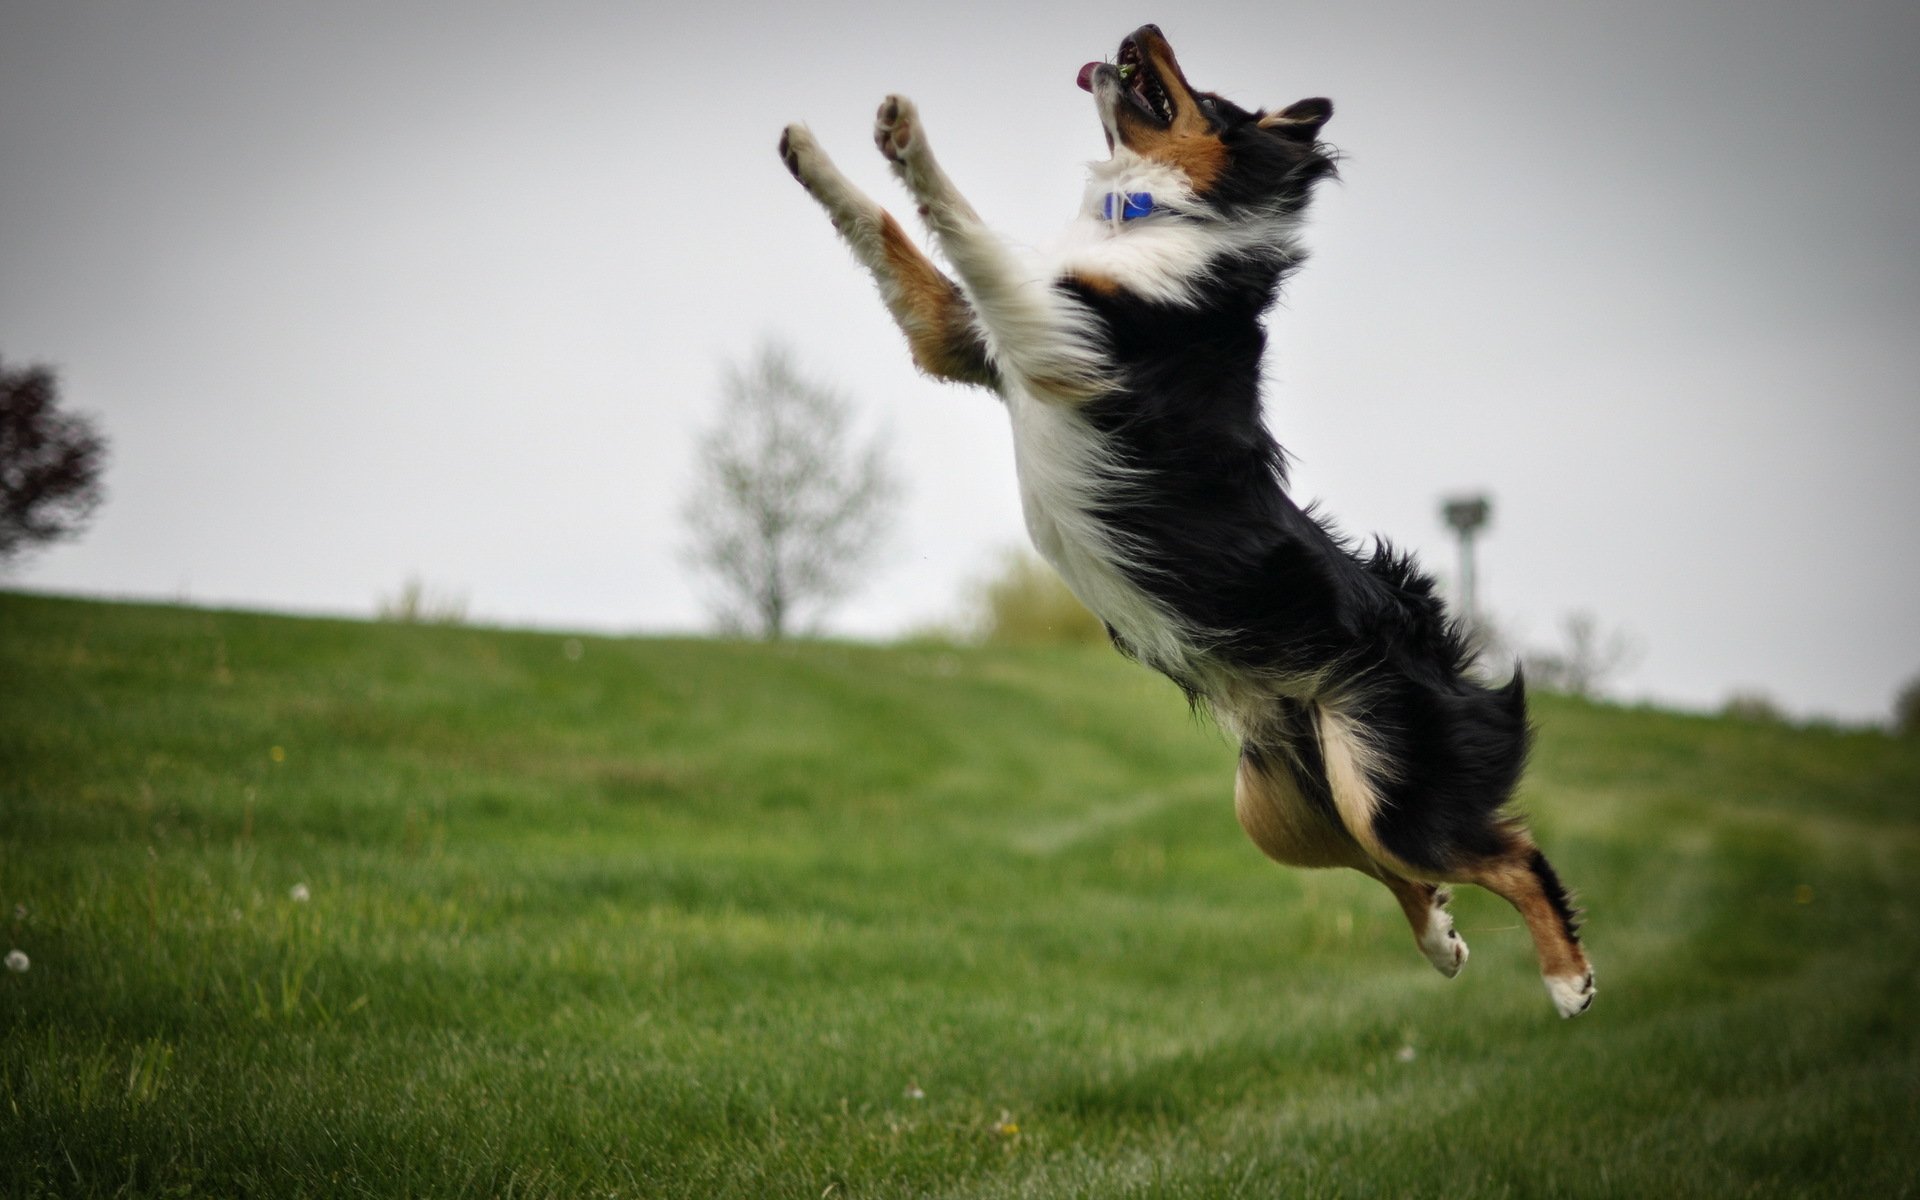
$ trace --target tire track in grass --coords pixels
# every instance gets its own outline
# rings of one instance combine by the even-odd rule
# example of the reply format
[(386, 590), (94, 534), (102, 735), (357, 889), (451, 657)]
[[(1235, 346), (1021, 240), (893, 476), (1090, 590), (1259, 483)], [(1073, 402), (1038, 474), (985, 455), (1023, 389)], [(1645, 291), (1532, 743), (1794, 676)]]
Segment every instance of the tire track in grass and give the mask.
[(1009, 842), (1016, 852), (1028, 857), (1049, 858), (1120, 830), (1139, 824), (1188, 799), (1168, 792), (1143, 794), (1112, 802), (1102, 802), (1074, 817), (1038, 823), (1009, 835)]

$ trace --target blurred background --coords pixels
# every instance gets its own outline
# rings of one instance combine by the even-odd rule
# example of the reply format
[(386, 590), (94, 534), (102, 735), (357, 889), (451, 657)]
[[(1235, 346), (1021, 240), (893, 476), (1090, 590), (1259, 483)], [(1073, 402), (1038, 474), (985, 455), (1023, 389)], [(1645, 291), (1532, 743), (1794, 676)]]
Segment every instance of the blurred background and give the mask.
[(1041, 244), (1077, 210), (1084, 162), (1105, 150), (1077, 69), (1147, 19), (1163, 25), (1193, 83), (1256, 106), (1329, 95), (1345, 179), (1320, 193), (1304, 268), (1271, 321), (1269, 421), (1296, 459), (1295, 486), (1355, 534), (1387, 533), (1457, 583), (1446, 498), (1490, 496), (1491, 518), (1476, 536), (1477, 601), (1510, 644), (1615, 647), (1610, 693), (1700, 709), (1758, 697), (1794, 715), (1881, 722), (1920, 661), (1917, 449), (1920, 445), (1920, 153), (1920, 7), (1898, 2), (1744, 3), (1213, 5), (1162, 11), (1073, 3), (885, 10), (866, 5), (60, 3), (13, 0), (0, 10), (0, 356), (57, 370), (64, 403), (93, 417), (113, 448), (104, 502), (86, 535), (22, 559), (3, 581), (26, 589), (362, 615), (413, 599), (477, 621), (614, 632), (711, 628), (683, 517), (732, 367), (777, 341), (809, 378), (847, 398), (858, 437), (882, 442), (899, 484), (880, 554), (819, 628), (836, 635), (885, 639), (955, 622), (1023, 537), (1004, 418), (993, 398), (921, 379), (863, 275), (775, 156), (783, 124), (804, 119), (857, 181), (903, 210), (869, 138), (873, 107), (890, 90), (913, 95), (947, 168), (994, 226)]

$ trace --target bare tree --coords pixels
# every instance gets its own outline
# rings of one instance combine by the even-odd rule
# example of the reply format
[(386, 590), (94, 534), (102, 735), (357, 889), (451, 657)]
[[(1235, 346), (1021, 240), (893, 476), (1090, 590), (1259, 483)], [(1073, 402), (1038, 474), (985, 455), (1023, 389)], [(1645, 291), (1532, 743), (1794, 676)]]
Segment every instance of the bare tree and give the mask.
[(878, 440), (856, 447), (851, 430), (852, 411), (844, 396), (802, 377), (787, 351), (771, 345), (762, 348), (748, 366), (728, 369), (719, 424), (701, 440), (698, 482), (683, 512), (692, 535), (688, 558), (715, 582), (714, 606), (723, 625), (776, 641), (793, 631), (803, 614), (816, 615), (851, 591), (862, 568), (871, 564), (899, 489)]
[(100, 476), (105, 463), (106, 443), (88, 418), (59, 411), (58, 380), (49, 368), (37, 365), (14, 369), (0, 359), (0, 566), (33, 547), (80, 533), (102, 499)]
[(1641, 646), (1632, 636), (1620, 630), (1603, 632), (1596, 617), (1589, 613), (1578, 612), (1567, 615), (1563, 625), (1565, 640), (1562, 649), (1534, 651), (1523, 656), (1524, 667), (1529, 680), (1546, 689), (1589, 698), (1599, 695), (1617, 674), (1633, 665), (1641, 656)]

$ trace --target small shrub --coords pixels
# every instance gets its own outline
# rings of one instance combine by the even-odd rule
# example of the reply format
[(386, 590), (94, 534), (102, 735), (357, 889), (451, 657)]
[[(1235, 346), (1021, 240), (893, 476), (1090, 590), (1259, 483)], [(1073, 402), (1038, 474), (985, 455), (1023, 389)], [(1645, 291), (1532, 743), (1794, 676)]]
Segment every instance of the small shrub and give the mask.
[(977, 611), (976, 622), (982, 641), (997, 645), (1100, 644), (1108, 640), (1104, 623), (1084, 606), (1049, 565), (1031, 553), (1016, 551), (1006, 554), (997, 574), (978, 586), (975, 607)]
[(1790, 723), (1787, 715), (1769, 695), (1757, 689), (1740, 689), (1729, 694), (1720, 709), (1721, 715), (1729, 718), (1756, 723), (1784, 725)]
[(1907, 683), (1895, 699), (1893, 722), (1894, 731), (1901, 736), (1920, 737), (1920, 676)]
[(462, 625), (467, 618), (467, 598), (461, 594), (433, 592), (418, 576), (408, 577), (396, 595), (380, 597), (376, 603), (376, 617), (381, 621), (406, 624)]

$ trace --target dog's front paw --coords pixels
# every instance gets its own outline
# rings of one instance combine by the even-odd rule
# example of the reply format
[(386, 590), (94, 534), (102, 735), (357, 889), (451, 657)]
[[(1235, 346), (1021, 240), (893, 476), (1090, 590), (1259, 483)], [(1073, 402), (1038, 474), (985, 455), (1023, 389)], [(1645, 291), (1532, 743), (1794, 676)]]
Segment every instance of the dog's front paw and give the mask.
[(876, 116), (875, 141), (882, 154), (891, 162), (901, 162), (904, 156), (913, 152), (919, 143), (918, 115), (913, 103), (905, 97), (890, 94), (882, 103)]
[(821, 153), (809, 130), (801, 124), (793, 124), (786, 127), (780, 139), (779, 148), (780, 157), (788, 170), (806, 189), (812, 192), (818, 164), (822, 159)]

